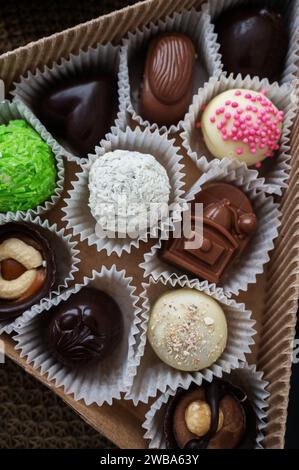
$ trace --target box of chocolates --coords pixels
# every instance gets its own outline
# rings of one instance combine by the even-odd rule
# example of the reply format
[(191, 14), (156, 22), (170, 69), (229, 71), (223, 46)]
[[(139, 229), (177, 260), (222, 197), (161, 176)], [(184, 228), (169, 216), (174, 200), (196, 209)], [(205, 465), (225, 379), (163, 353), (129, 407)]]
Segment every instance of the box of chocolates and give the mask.
[(68, 403), (86, 422), (122, 448), (196, 449), (283, 448), (299, 286), (298, 110), (298, 69), (299, 5), (298, 0), (250, 2), (243, 0), (149, 0), (80, 25), (0, 56), (1, 79), (5, 82), (6, 100), (0, 103), (0, 336), (6, 354)]

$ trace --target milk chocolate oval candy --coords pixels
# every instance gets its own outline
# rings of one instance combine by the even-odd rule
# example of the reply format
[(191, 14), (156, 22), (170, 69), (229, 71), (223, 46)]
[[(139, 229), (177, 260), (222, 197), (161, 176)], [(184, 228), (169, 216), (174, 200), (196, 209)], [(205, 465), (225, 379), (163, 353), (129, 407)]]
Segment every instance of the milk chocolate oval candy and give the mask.
[(158, 35), (151, 41), (148, 52), (146, 61), (143, 86), (141, 100), (141, 113), (143, 118), (161, 125), (168, 125), (175, 124), (182, 118), (187, 111), (192, 95), (192, 87), (195, 57), (195, 50), (192, 42), (187, 36), (177, 33)]

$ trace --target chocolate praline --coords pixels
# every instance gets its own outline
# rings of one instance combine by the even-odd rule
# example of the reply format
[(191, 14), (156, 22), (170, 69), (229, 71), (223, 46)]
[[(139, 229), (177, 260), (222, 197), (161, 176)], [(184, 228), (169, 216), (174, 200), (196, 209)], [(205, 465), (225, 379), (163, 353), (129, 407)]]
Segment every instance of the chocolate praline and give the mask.
[(177, 124), (178, 121), (183, 118), (188, 109), (192, 96), (192, 92), (195, 58), (196, 52), (193, 44), (190, 38), (186, 35), (174, 32), (161, 34), (153, 38), (149, 45), (144, 72), (141, 100), (141, 114), (143, 118), (160, 125), (166, 125)]
[[(0, 226), (0, 244), (10, 239), (15, 238), (36, 249), (41, 255), (44, 261), (44, 265), (40, 269), (42, 272), (42, 282), (40, 288), (30, 296), (20, 300), (14, 300), (0, 299), (0, 320), (11, 320), (22, 314), (26, 310), (38, 302), (48, 294), (55, 282), (56, 274), (56, 265), (54, 253), (48, 240), (45, 236), (42, 228), (32, 224), (17, 222), (10, 222)], [(13, 263), (13, 260), (6, 260), (10, 263), (5, 262), (5, 276), (7, 280), (18, 278), (26, 269), (17, 263)]]
[[(164, 262), (171, 264), (184, 271), (190, 272), (200, 278), (213, 283), (218, 283), (232, 265), (240, 258), (256, 229), (256, 218), (250, 201), (244, 192), (234, 185), (222, 182), (204, 184), (201, 191), (196, 195), (192, 205), (191, 225), (193, 233), (203, 237), (203, 243), (199, 246), (185, 246), (189, 236), (184, 234), (179, 238), (173, 237), (163, 243), (159, 256)], [(195, 211), (195, 204), (203, 204), (203, 216), (197, 216)]]
[[(193, 385), (187, 390), (179, 389), (174, 397), (169, 400), (166, 410), (164, 420), (164, 433), (166, 441), (166, 448), (171, 449), (254, 449), (257, 433), (257, 421), (255, 413), (245, 391), (226, 380), (218, 379), (215, 378), (212, 383), (204, 382), (201, 387)], [(203, 430), (203, 424), (207, 424), (207, 432), (201, 436), (192, 433), (188, 427), (186, 419), (188, 406), (196, 400), (200, 400), (201, 403), (207, 404), (210, 410), (210, 418), (207, 420), (206, 409), (201, 416), (208, 423), (194, 422), (198, 415), (193, 417), (193, 424)]]
[(86, 157), (88, 153), (93, 152), (95, 147), (106, 134), (112, 125), (116, 117), (117, 109), (117, 82), (114, 74), (106, 73), (101, 74), (93, 72), (86, 72), (86, 76), (80, 76), (58, 81), (57, 83), (53, 84), (39, 96), (34, 105), (34, 110), (36, 114), (45, 126), (53, 135), (64, 143), (75, 153), (82, 157)]
[(252, 76), (257, 76), (261, 78), (267, 78), (271, 81), (278, 80), (283, 70), (285, 58), (287, 53), (288, 45), (288, 36), (286, 22), (282, 14), (271, 8), (265, 3), (261, 6), (260, 4), (248, 5), (242, 5), (225, 10), (216, 20), (215, 26), (225, 71), (236, 74), (240, 73), (244, 76), (248, 74)]
[(122, 338), (123, 330), (123, 319), (121, 311), (117, 303), (106, 293), (97, 289), (85, 287), (65, 301), (57, 306), (52, 308), (50, 312), (51, 317), (48, 327), (48, 341), (53, 354), (59, 362), (69, 367), (80, 367), (101, 361), (111, 355), (119, 345)]

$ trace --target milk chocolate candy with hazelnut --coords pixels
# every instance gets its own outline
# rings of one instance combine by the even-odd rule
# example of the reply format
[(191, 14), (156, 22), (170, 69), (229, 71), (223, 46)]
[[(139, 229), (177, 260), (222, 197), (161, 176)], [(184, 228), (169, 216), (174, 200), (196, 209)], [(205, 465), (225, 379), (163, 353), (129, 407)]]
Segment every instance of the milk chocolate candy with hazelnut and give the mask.
[(0, 320), (9, 321), (20, 315), (39, 301), (46, 296), (51, 289), (55, 281), (56, 273), (56, 267), (54, 255), (49, 242), (45, 236), (41, 228), (32, 224), (14, 222), (10, 222), (1, 226), (0, 231)]
[(257, 432), (256, 416), (248, 398), (243, 390), (224, 380), (214, 379), (212, 383), (204, 382), (201, 387), (194, 385), (188, 390), (179, 389), (176, 394), (168, 403), (164, 421), (164, 430), (167, 448), (172, 449), (242, 449), (254, 449)]
[(113, 354), (118, 347), (122, 338), (123, 330), (123, 319), (121, 311), (114, 299), (104, 292), (94, 288), (82, 288), (79, 292), (73, 295), (67, 300), (52, 308), (50, 312), (51, 316), (48, 328), (48, 340), (53, 354), (59, 362), (69, 367), (76, 368), (99, 362)]
[(203, 244), (198, 248), (187, 247), (185, 243), (188, 239), (184, 235), (180, 238), (171, 238), (164, 243), (160, 256), (162, 260), (210, 282), (218, 283), (231, 264), (239, 259), (256, 229), (256, 218), (250, 201), (240, 189), (230, 184), (218, 182), (205, 185), (201, 191), (196, 195), (193, 205), (197, 203), (203, 203), (203, 217), (199, 218), (192, 212), (191, 226), (194, 232), (199, 231), (203, 223)]
[(190, 38), (182, 34), (176, 33), (169, 33), (156, 36), (150, 43), (146, 60), (141, 100), (141, 114), (143, 118), (151, 122), (160, 125), (167, 125), (177, 124), (184, 116), (191, 101), (195, 59), (195, 48)]

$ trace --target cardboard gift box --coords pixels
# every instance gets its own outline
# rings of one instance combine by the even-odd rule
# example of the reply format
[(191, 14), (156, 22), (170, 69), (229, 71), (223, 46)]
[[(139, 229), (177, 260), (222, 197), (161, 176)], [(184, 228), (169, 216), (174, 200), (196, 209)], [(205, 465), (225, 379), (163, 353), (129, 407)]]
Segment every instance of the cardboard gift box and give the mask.
[[(263, 371), (265, 380), (269, 382), (268, 392), (270, 393), (268, 401), (267, 422), (263, 444), (265, 448), (283, 448), (284, 439), (295, 327), (299, 285), (299, 194), (298, 190), (299, 170), (299, 115), (294, 120), (291, 138), (291, 167), (288, 185), (279, 201), (282, 214), (280, 232), (263, 274), (258, 276), (256, 284), (250, 285), (248, 291), (238, 296), (238, 302), (244, 302), (247, 308), (252, 310), (258, 333), (255, 337), (255, 344), (253, 352), (248, 358), (248, 362), (256, 365), (258, 370)], [(8, 99), (14, 82), (29, 71), (33, 72), (37, 69), (79, 52), (97, 44), (111, 42), (117, 45), (127, 33), (152, 21), (156, 21), (170, 14), (194, 7), (199, 8), (203, 2), (199, 0), (148, 0), (48, 37), (0, 56), (0, 74), (5, 84)], [(147, 446), (143, 438), (144, 431), (142, 425), (148, 405), (133, 406), (132, 402), (123, 400), (114, 401), (112, 406), (85, 405), (82, 401), (77, 401), (31, 367), (14, 348), (13, 338), (5, 334), (0, 337), (4, 341), (5, 353), (28, 372), (41, 381), (56, 393), (88, 423), (120, 447), (125, 448), (143, 448)], [(149, 241), (131, 254), (124, 253), (120, 259), (113, 254), (108, 258), (104, 251), (98, 253), (95, 246), (89, 246), (84, 242), (79, 242), (81, 263), (79, 272), (75, 273), (75, 282), (82, 282), (83, 276), (90, 276), (96, 259), (97, 269), (102, 265), (109, 267), (115, 264), (121, 268), (126, 266), (127, 276), (133, 276), (138, 295), (142, 292), (143, 270), (137, 266), (143, 261), (144, 254), (149, 251), (153, 243)], [(43, 216), (52, 223), (57, 223), (60, 228), (66, 224), (62, 222), (64, 199), (79, 168), (75, 162), (65, 160), (65, 182), (63, 195), (58, 204)], [(200, 174), (192, 161), (183, 152), (186, 175), (185, 181), (189, 187)]]

